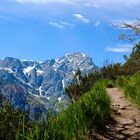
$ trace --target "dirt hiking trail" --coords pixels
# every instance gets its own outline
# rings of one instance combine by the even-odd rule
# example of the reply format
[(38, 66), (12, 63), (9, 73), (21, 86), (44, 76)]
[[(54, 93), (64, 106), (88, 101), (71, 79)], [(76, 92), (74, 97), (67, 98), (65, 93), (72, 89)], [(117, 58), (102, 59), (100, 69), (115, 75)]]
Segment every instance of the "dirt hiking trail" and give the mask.
[(97, 136), (95, 136), (94, 140), (131, 140), (140, 140), (140, 110), (137, 109), (125, 96), (125, 95), (122, 90), (121, 90), (117, 88), (108, 88), (107, 91), (108, 95), (111, 97), (112, 105), (111, 117), (110, 121), (106, 124), (106, 130), (105, 132), (101, 134), (97, 134)]

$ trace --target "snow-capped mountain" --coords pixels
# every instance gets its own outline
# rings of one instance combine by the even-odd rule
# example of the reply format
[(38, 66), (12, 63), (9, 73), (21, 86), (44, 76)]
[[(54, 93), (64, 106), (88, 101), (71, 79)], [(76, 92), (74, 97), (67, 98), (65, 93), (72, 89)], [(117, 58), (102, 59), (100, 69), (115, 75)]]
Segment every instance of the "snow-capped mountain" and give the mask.
[(42, 62), (31, 61), (25, 60), (20, 60), (15, 58), (7, 57), (3, 60), (0, 61), (0, 88), (1, 94), (2, 94), (10, 100), (12, 104), (15, 108), (22, 108), (23, 110), (30, 109), (32, 115), (36, 112), (42, 113), (50, 109), (52, 110), (59, 111), (58, 103), (62, 103), (63, 105), (67, 104), (69, 99), (65, 93), (65, 87), (69, 85), (72, 81), (77, 70), (81, 70), (84, 75), (84, 73), (86, 74), (93, 71), (97, 69), (97, 67), (93, 64), (92, 60), (88, 55), (81, 53), (76, 53), (72, 54), (67, 54), (60, 58), (56, 60), (53, 59)]

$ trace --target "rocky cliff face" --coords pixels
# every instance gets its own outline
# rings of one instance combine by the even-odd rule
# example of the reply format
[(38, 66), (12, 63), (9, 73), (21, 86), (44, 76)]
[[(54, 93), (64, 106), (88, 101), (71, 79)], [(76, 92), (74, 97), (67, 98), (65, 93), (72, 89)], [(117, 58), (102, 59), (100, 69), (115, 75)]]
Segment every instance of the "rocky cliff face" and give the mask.
[(46, 62), (38, 62), (34, 61), (20, 60), (15, 58), (7, 57), (3, 60), (0, 61), (0, 93), (2, 94), (10, 100), (12, 105), (16, 108), (20, 108), (24, 110), (30, 109), (31, 113), (31, 117), (36, 113), (40, 113), (40, 114), (48, 111), (49, 110), (53, 110), (57, 112), (61, 111), (60, 110), (58, 105), (60, 102), (63, 106), (67, 106), (69, 103), (69, 99), (65, 93), (65, 87), (69, 85), (72, 81), (76, 72), (76, 71), (80, 69), (85, 74), (96, 70), (97, 68), (93, 63), (91, 58), (88, 56), (82, 53), (75, 53), (73, 54), (67, 54), (59, 59), (55, 60), (54, 59), (45, 61)]

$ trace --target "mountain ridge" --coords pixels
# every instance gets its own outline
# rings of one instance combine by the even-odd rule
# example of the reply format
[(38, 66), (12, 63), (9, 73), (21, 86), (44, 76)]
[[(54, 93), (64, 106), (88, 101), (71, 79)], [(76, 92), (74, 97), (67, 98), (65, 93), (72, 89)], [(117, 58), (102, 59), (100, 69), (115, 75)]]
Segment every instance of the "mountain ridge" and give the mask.
[(75, 53), (71, 54), (66, 54), (58, 59), (52, 59), (44, 61), (45, 62), (35, 61), (21, 60), (16, 58), (8, 57), (7, 57), (3, 60), (0, 61), (0, 81), (2, 81), (1, 87), (0, 89), (2, 94), (8, 98), (12, 103), (15, 108), (22, 108), (23, 110), (30, 109), (32, 113), (31, 114), (32, 117), (36, 112), (41, 113), (47, 112), (49, 109), (54, 110), (57, 112), (61, 111), (60, 110), (58, 106), (58, 103), (62, 102), (61, 103), (64, 107), (68, 106), (69, 102), (69, 98), (66, 94), (65, 91), (65, 87), (74, 81), (73, 80), (74, 76), (77, 70), (81, 70), (82, 74), (87, 74), (91, 72), (94, 72), (97, 68), (93, 62), (91, 57), (83, 53)]

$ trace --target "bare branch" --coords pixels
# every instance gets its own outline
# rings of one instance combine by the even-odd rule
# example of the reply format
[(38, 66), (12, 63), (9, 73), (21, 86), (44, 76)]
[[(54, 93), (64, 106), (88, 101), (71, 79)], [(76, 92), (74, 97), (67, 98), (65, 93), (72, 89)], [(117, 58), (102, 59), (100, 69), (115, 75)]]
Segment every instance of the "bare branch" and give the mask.
[(113, 26), (115, 27), (123, 29), (126, 29), (124, 33), (123, 33), (119, 36), (119, 40), (127, 40), (131, 42), (135, 41), (136, 40), (140, 40), (140, 20), (138, 17), (135, 21), (131, 22), (126, 22), (128, 21), (124, 22), (120, 22), (119, 24)]

